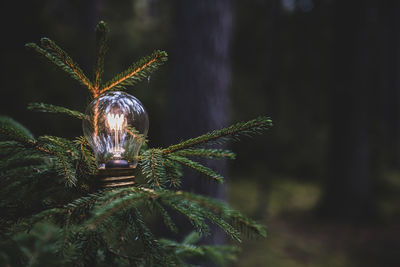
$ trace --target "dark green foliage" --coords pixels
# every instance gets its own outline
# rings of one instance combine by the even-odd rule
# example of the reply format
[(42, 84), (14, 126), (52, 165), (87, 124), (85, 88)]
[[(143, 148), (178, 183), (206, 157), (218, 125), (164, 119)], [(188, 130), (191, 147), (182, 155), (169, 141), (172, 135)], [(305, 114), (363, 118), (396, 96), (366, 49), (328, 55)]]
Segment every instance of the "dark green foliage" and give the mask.
[(125, 131), (127, 131), (127, 133), (135, 137), (137, 141), (141, 143), (143, 142), (147, 142), (146, 138), (143, 134), (139, 133), (140, 132), (135, 129), (135, 128), (128, 125), (129, 126), (125, 126)]
[(233, 159), (235, 154), (230, 151), (215, 149), (192, 149), (184, 150), (170, 154), (164, 154), (162, 149), (150, 149), (142, 153), (140, 164), (143, 173), (147, 179), (148, 184), (153, 188), (164, 188), (168, 185), (175, 187), (179, 187), (182, 174), (181, 170), (181, 166), (191, 168), (211, 178), (217, 182), (222, 183), (223, 181), (223, 177), (209, 168), (199, 163), (189, 159), (185, 156), (193, 157), (214, 158), (226, 158)]
[(196, 232), (192, 232), (180, 243), (175, 241), (163, 239), (160, 240), (161, 244), (169, 250), (177, 259), (180, 265), (185, 265), (183, 259), (200, 258), (207, 258), (217, 264), (223, 266), (227, 266), (229, 262), (236, 260), (236, 255), (239, 251), (238, 247), (232, 246), (225, 246), (195, 245), (201, 239), (201, 235)]
[[(167, 190), (171, 187), (179, 188), (182, 177), (182, 166), (192, 168), (220, 182), (223, 178), (218, 173), (186, 157), (225, 158), (233, 158), (234, 154), (230, 151), (206, 148), (184, 149), (165, 154), (163, 149), (144, 149), (140, 155), (140, 167), (148, 183), (132, 187), (91, 192), (89, 180), (94, 178), (96, 170), (93, 155), (84, 137), (79, 137), (74, 141), (52, 136), (43, 136), (35, 140), (24, 127), (10, 119), (3, 118), (0, 131), (6, 133), (0, 144), (4, 149), (0, 154), (7, 156), (0, 165), (3, 189), (2, 209), (8, 210), (9, 217), (2, 221), (2, 229), (9, 229), (14, 233), (22, 233), (41, 221), (60, 227), (60, 236), (54, 246), (60, 246), (57, 256), (63, 255), (64, 259), (84, 265), (89, 265), (99, 261), (98, 255), (101, 251), (103, 261), (109, 261), (123, 266), (133, 262), (137, 264), (155, 264), (166, 261), (176, 264), (183, 264), (185, 258), (204, 256), (212, 258), (219, 263), (224, 263), (223, 257), (231, 257), (236, 250), (230, 247), (213, 247), (188, 245), (165, 240), (160, 243), (148, 227), (139, 210), (156, 211), (171, 231), (178, 231), (173, 219), (167, 211), (167, 207), (184, 215), (201, 235), (207, 235), (209, 231), (209, 222), (218, 226), (234, 239), (240, 241), (240, 232), (250, 236), (265, 236), (265, 230), (262, 226), (221, 202), (205, 197), (185, 192)], [(47, 186), (48, 191), (34, 187), (35, 193), (44, 193), (40, 209), (30, 210), (33, 204), (17, 201), (22, 191), (33, 188), (24, 186), (34, 183), (41, 186)], [(45, 177), (58, 177), (50, 183)], [(135, 253), (127, 251), (130, 247), (135, 247)], [(174, 253), (166, 253), (173, 248)], [(15, 149), (13, 154), (8, 148)], [(62, 190), (63, 182), (67, 187)]]
[(208, 149), (201, 148), (197, 149), (189, 149), (181, 150), (174, 152), (174, 155), (188, 157), (196, 157), (214, 159), (221, 159), (225, 158), (230, 159), (235, 159), (235, 155), (232, 151), (219, 149)]
[(242, 233), (243, 233), (249, 237), (255, 237), (259, 236), (266, 237), (266, 232), (263, 226), (251, 219), (237, 211), (232, 209), (227, 205), (225, 203), (202, 196), (188, 193), (182, 194), (187, 198), (198, 203), (203, 206), (204, 206), (218, 214), (230, 222)]
[(93, 85), (83, 72), (79, 66), (68, 56), (68, 54), (59, 47), (51, 40), (48, 38), (41, 38), (41, 46), (34, 43), (30, 43), (26, 44), (26, 47), (34, 49), (37, 52), (48, 59), (59, 67), (73, 78), (79, 82), (83, 85), (87, 87), (92, 91), (93, 89)]
[(64, 257), (58, 253), (59, 247), (58, 243), (59, 235), (59, 228), (53, 225), (40, 223), (35, 225), (29, 233), (25, 232), (20, 232), (12, 236), (2, 236), (0, 243), (0, 263), (3, 263), (2, 266), (57, 266), (55, 265), (64, 266), (68, 266), (67, 257)]
[(97, 171), (97, 167), (95, 157), (88, 143), (86, 138), (82, 136), (75, 138), (74, 142), (78, 147), (80, 151), (79, 155), (79, 159), (77, 171), (79, 174), (80, 172), (82, 176), (92, 175), (96, 174)]
[(158, 67), (167, 61), (168, 54), (164, 51), (156, 50), (149, 56), (143, 58), (138, 61), (128, 68), (128, 69), (114, 77), (114, 78), (106, 83), (103, 87), (100, 92), (102, 93), (112, 88), (114, 90), (119, 90), (123, 89), (127, 86), (135, 85), (136, 83), (145, 79), (153, 72), (158, 69)]
[(267, 117), (260, 117), (253, 120), (246, 122), (241, 122), (233, 125), (224, 129), (216, 130), (198, 137), (190, 139), (175, 145), (170, 146), (164, 149), (162, 153), (167, 154), (172, 153), (179, 150), (190, 148), (195, 146), (215, 143), (219, 143), (224, 142), (228, 140), (238, 140), (242, 136), (250, 136), (261, 133), (266, 130), (272, 127), (272, 120)]
[(128, 86), (133, 85), (140, 81), (147, 78), (152, 72), (156, 70), (167, 61), (168, 57), (167, 52), (159, 50), (154, 51), (151, 55), (143, 58), (131, 65), (128, 69), (117, 75), (112, 79), (104, 84), (102, 84), (102, 78), (104, 71), (104, 58), (107, 51), (107, 36), (108, 28), (105, 22), (101, 21), (96, 28), (96, 59), (94, 71), (94, 81), (89, 80), (77, 63), (73, 61), (69, 55), (51, 40), (48, 38), (42, 38), (40, 46), (34, 43), (29, 43), (25, 46), (34, 50), (51, 61), (72, 77), (83, 85), (88, 88), (94, 98), (110, 90), (119, 90), (124, 89)]
[(164, 223), (168, 228), (170, 231), (175, 233), (179, 231), (178, 230), (177, 227), (168, 213), (159, 201), (160, 200), (155, 200), (154, 199), (153, 204), (156, 210), (158, 210), (158, 211), (162, 218)]
[(212, 170), (204, 166), (199, 163), (193, 161), (187, 158), (179, 156), (171, 155), (169, 155), (168, 158), (172, 160), (180, 163), (187, 167), (191, 168), (205, 175), (210, 177), (216, 181), (220, 183), (224, 182), (223, 181), (223, 177)]
[(170, 160), (164, 161), (164, 165), (166, 173), (166, 185), (169, 187), (175, 188), (179, 188), (181, 185), (181, 179), (183, 175), (182, 166), (177, 162)]
[[(225, 203), (203, 196), (179, 191), (184, 167), (193, 169), (218, 182), (223, 182), (223, 177), (193, 158), (224, 159), (235, 159), (235, 154), (229, 150), (213, 149), (210, 145), (231, 139), (235, 140), (242, 136), (251, 136), (269, 128), (272, 124), (270, 119), (263, 117), (211, 132), (166, 148), (151, 148), (143, 146), (139, 155), (139, 169), (135, 186), (110, 189), (99, 189), (96, 180), (98, 171), (94, 155), (85, 137), (79, 136), (73, 140), (52, 136), (41, 136), (35, 139), (27, 129), (8, 117), (0, 117), (0, 210), (2, 214), (0, 221), (0, 266), (26, 266), (186, 266), (188, 258), (207, 259), (224, 266), (234, 259), (238, 249), (232, 246), (201, 246), (196, 244), (200, 237), (209, 234), (209, 223), (215, 224), (235, 240), (240, 241), (243, 234), (250, 236), (266, 236), (264, 227), (237, 211), (233, 210)], [(40, 45), (27, 44), (49, 59), (87, 87), (95, 97), (106, 91), (125, 87), (145, 78), (167, 60), (166, 52), (158, 51), (134, 64), (128, 69), (101, 87), (101, 82), (106, 44), (106, 34), (108, 30), (104, 22), (100, 22), (97, 28), (97, 56), (93, 83), (88, 80), (76, 63), (50, 39), (43, 38)], [(181, 242), (156, 238), (151, 229), (148, 215), (158, 216), (173, 233), (179, 231), (169, 210), (179, 212), (190, 221), (196, 231)], [(85, 114), (65, 108), (41, 103), (29, 104), (30, 110), (64, 114), (83, 120)], [(133, 128), (129, 126), (125, 129), (128, 133), (144, 139)]]
[(98, 88), (101, 86), (102, 78), (104, 71), (104, 58), (107, 51), (107, 34), (109, 30), (105, 22), (104, 21), (100, 21), (96, 27), (96, 45), (97, 55), (95, 69), (95, 87)]
[(60, 176), (66, 177), (65, 184), (70, 187), (76, 185), (77, 180), (75, 164), (79, 157), (79, 151), (76, 146), (72, 141), (67, 140), (63, 138), (51, 136), (43, 136), (38, 138), (38, 141), (42, 148), (50, 152), (50, 154), (54, 156), (56, 160), (54, 163), (54, 167)]
[(165, 163), (165, 159), (160, 149), (149, 149), (143, 153), (143, 155), (140, 164), (143, 173), (147, 179), (147, 182), (151, 188), (159, 188), (164, 186), (166, 182), (167, 175), (166, 174)]
[(62, 107), (49, 104), (41, 103), (31, 103), (28, 105), (28, 109), (34, 111), (52, 113), (66, 114), (66, 115), (77, 118), (78, 119), (85, 119), (85, 115), (82, 113), (78, 111), (72, 110)]
[[(35, 141), (32, 134), (23, 126), (9, 117), (0, 116), (0, 133), (1, 141), (16, 141), (25, 144), (29, 144)], [(10, 144), (12, 143), (7, 143)]]

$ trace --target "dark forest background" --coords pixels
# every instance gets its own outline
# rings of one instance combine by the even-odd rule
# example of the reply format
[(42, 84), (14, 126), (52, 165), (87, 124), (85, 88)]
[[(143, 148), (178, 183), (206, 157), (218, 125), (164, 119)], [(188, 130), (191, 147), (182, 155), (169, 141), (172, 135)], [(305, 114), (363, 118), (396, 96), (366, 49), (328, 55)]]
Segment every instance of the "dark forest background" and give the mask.
[[(53, 39), (77, 61), (86, 72), (91, 72), (94, 60), (94, 27), (100, 19), (106, 21), (111, 29), (104, 75), (109, 78), (125, 69), (133, 62), (157, 49), (168, 50), (170, 61), (145, 82), (128, 90), (146, 106), (150, 119), (149, 137), (151, 146), (163, 146), (239, 121), (252, 119), (260, 115), (271, 115), (275, 125), (266, 135), (229, 145), (238, 155), (234, 162), (209, 163), (229, 178), (226, 187), (216, 187), (212, 184), (197, 184), (193, 178), (185, 187), (228, 200), (234, 207), (267, 224), (270, 236), (264, 240), (249, 240), (244, 242), (237, 266), (395, 266), (399, 265), (400, 233), (400, 2), (395, 0), (380, 1), (376, 0), (353, 1), (337, 0), (191, 0), (39, 0), (34, 1), (3, 1), (1, 5), (2, 17), (0, 113), (12, 117), (28, 127), (36, 135), (48, 134), (69, 137), (81, 135), (81, 124), (66, 117), (29, 112), (26, 107), (29, 102), (44, 102), (84, 111), (88, 94), (80, 85), (23, 46), (28, 42), (37, 42), (44, 36)], [(222, 240), (217, 232), (211, 242)]]

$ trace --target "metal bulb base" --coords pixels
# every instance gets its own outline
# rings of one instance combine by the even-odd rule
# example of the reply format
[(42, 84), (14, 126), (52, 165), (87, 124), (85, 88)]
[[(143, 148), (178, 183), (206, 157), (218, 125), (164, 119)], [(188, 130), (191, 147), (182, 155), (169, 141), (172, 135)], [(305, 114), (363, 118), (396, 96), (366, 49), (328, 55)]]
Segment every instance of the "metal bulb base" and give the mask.
[(124, 168), (128, 168), (130, 167), (128, 161), (120, 159), (116, 160), (111, 160), (106, 163), (105, 166), (106, 169)]
[(113, 167), (115, 168), (111, 168), (99, 169), (98, 175), (98, 179), (100, 187), (105, 188), (109, 188), (126, 187), (131, 186), (135, 183), (134, 180), (133, 169), (131, 168), (123, 168)]

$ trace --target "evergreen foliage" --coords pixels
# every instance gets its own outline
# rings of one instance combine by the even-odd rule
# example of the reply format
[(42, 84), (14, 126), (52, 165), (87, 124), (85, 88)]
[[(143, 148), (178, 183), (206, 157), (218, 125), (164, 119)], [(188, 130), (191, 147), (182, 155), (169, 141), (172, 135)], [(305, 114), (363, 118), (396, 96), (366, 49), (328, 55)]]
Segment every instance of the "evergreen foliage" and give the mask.
[(88, 88), (94, 98), (95, 98), (110, 90), (121, 90), (126, 88), (126, 86), (133, 85), (147, 77), (167, 60), (168, 56), (165, 51), (158, 50), (154, 51), (151, 55), (143, 58), (131, 65), (128, 69), (117, 75), (112, 79), (104, 84), (102, 84), (102, 76), (104, 72), (104, 59), (107, 49), (107, 43), (106, 45), (108, 28), (105, 22), (101, 20), (96, 27), (96, 49), (97, 53), (95, 66), (94, 81), (91, 81), (84, 73), (77, 63), (72, 60), (72, 58), (53, 41), (45, 37), (40, 39), (40, 45), (33, 43), (26, 44), (26, 47), (31, 48), (55, 64), (77, 81)]
[[(52, 136), (41, 136), (36, 138), (22, 125), (8, 117), (0, 117), (0, 208), (2, 212), (1, 221), (0, 262), (2, 266), (51, 266), (55, 265), (70, 266), (187, 266), (190, 258), (207, 258), (221, 265), (226, 265), (235, 258), (238, 249), (234, 246), (209, 246), (196, 244), (202, 236), (209, 234), (209, 223), (215, 224), (235, 240), (240, 241), (244, 235), (249, 237), (266, 236), (264, 227), (221, 201), (179, 190), (184, 167), (193, 169), (217, 182), (223, 182), (223, 176), (194, 160), (198, 158), (219, 159), (235, 159), (235, 154), (229, 150), (213, 149), (209, 145), (230, 140), (237, 140), (242, 136), (251, 136), (258, 134), (272, 126), (271, 120), (265, 116), (208, 133), (165, 148), (149, 148), (145, 145), (140, 152), (136, 186), (105, 189), (98, 188), (96, 177), (98, 171), (93, 153), (85, 137), (80, 136), (73, 140)], [(40, 46), (32, 43), (27, 45), (54, 63), (87, 88), (96, 97), (108, 90), (122, 89), (143, 79), (167, 60), (167, 53), (157, 50), (150, 57), (145, 57), (105, 84), (101, 81), (106, 50), (106, 34), (108, 30), (105, 22), (100, 22), (96, 29), (97, 36), (96, 40), (97, 54), (93, 82), (89, 80), (80, 68), (64, 51), (48, 38), (42, 38)], [(157, 238), (152, 232), (147, 218), (149, 214), (156, 214), (172, 232), (180, 232), (170, 214), (171, 209), (180, 213), (192, 224), (195, 231), (181, 242)], [(29, 110), (65, 114), (84, 121), (85, 115), (78, 111), (42, 103), (33, 103), (29, 105)], [(137, 134), (134, 129), (126, 128), (133, 134)]]
[(26, 44), (26, 47), (31, 48), (55, 64), (70, 75), (73, 78), (89, 89), (92, 93), (96, 93), (94, 88), (93, 85), (83, 72), (79, 65), (72, 60), (67, 54), (66, 52), (56, 45), (53, 41), (48, 38), (41, 38), (41, 46), (34, 43), (30, 43)]
[(67, 108), (43, 103), (31, 103), (29, 104), (28, 105), (28, 109), (34, 111), (43, 112), (63, 114), (80, 119), (85, 119), (85, 115), (79, 111), (71, 110)]
[(164, 149), (162, 153), (167, 154), (184, 149), (200, 145), (220, 143), (225, 142), (229, 140), (234, 140), (238, 141), (241, 136), (247, 136), (249, 137), (253, 135), (259, 134), (266, 130), (272, 126), (272, 122), (270, 118), (266, 117), (261, 117), (254, 119), (247, 122), (241, 122), (233, 125), (229, 127), (207, 133), (201, 136), (187, 140), (175, 145), (172, 145)]

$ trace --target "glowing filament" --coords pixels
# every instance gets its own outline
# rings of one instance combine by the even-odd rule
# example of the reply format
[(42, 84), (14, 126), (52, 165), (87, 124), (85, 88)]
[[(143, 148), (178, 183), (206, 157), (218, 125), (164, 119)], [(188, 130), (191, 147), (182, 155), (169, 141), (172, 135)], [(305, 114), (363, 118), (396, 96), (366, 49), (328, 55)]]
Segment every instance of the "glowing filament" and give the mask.
[(117, 158), (121, 157), (121, 155), (125, 150), (121, 147), (119, 138), (120, 139), (122, 136), (122, 130), (124, 129), (125, 119), (123, 114), (113, 114), (109, 113), (108, 115), (107, 113), (107, 124), (111, 131), (114, 131), (114, 147), (110, 149), (110, 152)]
[(124, 119), (124, 115), (122, 114), (108, 114), (107, 117), (107, 121), (109, 126), (111, 130), (117, 130), (115, 131), (122, 130), (123, 125), (125, 120)]

